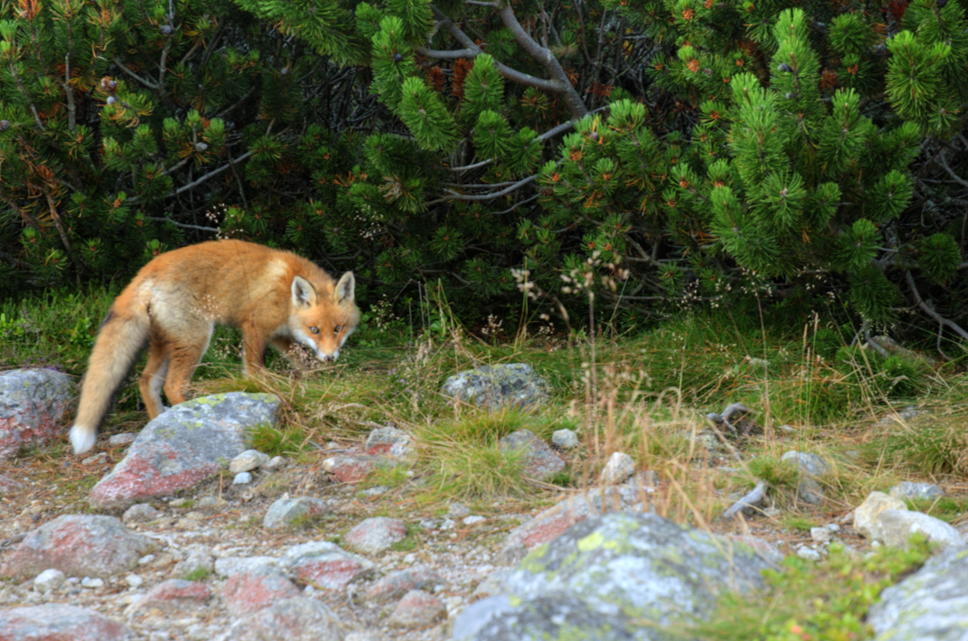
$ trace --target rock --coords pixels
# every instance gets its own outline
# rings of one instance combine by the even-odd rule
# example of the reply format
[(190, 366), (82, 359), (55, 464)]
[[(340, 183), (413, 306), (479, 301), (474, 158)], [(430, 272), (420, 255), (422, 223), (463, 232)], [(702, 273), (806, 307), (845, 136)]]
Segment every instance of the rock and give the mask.
[(0, 496), (4, 496), (10, 494), (23, 488), (23, 484), (15, 480), (1, 474), (0, 475)]
[(267, 529), (275, 529), (287, 527), (310, 520), (318, 518), (331, 511), (330, 503), (319, 498), (299, 497), (280, 499), (274, 502), (270, 507), (263, 520), (263, 526)]
[(140, 575), (131, 573), (125, 577), (125, 582), (131, 587), (136, 589), (143, 585), (143, 579)]
[(238, 641), (343, 641), (344, 637), (337, 617), (324, 603), (311, 598), (297, 597), (278, 601), (272, 605), (236, 622), (230, 630), (229, 638)]
[(190, 577), (203, 578), (196, 575), (206, 576), (214, 571), (214, 562), (212, 556), (211, 549), (206, 546), (197, 546), (189, 551), (186, 558), (176, 564), (172, 572), (175, 577), (186, 578)]
[(407, 537), (407, 529), (405, 524), (402, 520), (383, 517), (375, 517), (366, 519), (351, 529), (347, 534), (345, 538), (347, 545), (358, 552), (371, 555), (376, 555), (390, 548), (393, 544)]
[(600, 479), (602, 485), (617, 485), (623, 483), (631, 477), (635, 472), (636, 466), (634, 461), (631, 456), (621, 452), (614, 452), (610, 457), (603, 470)]
[(70, 605), (58, 604), (48, 604), (38, 606), (0, 609), (0, 629), (3, 641), (128, 641), (134, 638), (133, 632), (124, 625), (93, 610)]
[(128, 445), (136, 439), (137, 434), (131, 433), (122, 433), (113, 435), (108, 440), (108, 446), (117, 447)]
[(270, 457), (263, 453), (253, 449), (249, 449), (239, 454), (230, 461), (229, 468), (229, 473), (236, 474), (244, 472), (249, 472), (262, 466), (270, 461)]
[(516, 451), (524, 451), (524, 472), (527, 476), (540, 480), (548, 479), (565, 468), (565, 464), (550, 447), (528, 430), (522, 428), (500, 439), (500, 447), (503, 452)]
[(104, 579), (98, 578), (84, 577), (81, 581), (81, 586), (85, 588), (92, 589), (98, 589), (104, 587)]
[(667, 626), (712, 613), (718, 590), (734, 589), (745, 591), (765, 588), (760, 572), (769, 566), (748, 546), (736, 543), (724, 554), (722, 542), (704, 531), (680, 526), (653, 514), (619, 513), (588, 519), (576, 525), (550, 543), (534, 550), (505, 580), (503, 595), (486, 598), (471, 605), (458, 616), (453, 627), (454, 640), (495, 641), (500, 639), (571, 638), (594, 639), (655, 639), (652, 625)]
[(477, 586), (472, 594), (472, 598), (476, 598), (500, 595), (504, 590), (504, 586), (507, 579), (511, 574), (513, 570), (509, 568), (502, 568), (489, 573), (481, 583)]
[(446, 517), (450, 519), (460, 519), (471, 515), (471, 510), (467, 506), (457, 502), (453, 502), (449, 504), (449, 508)]
[(562, 429), (554, 432), (552, 436), (552, 443), (553, 445), (565, 450), (573, 449), (579, 447), (580, 443), (579, 439), (576, 433), (569, 429)]
[(798, 549), (796, 553), (797, 557), (806, 560), (814, 562), (819, 562), (822, 557), (819, 551), (807, 546), (803, 546)]
[(464, 518), (461, 522), (465, 525), (470, 526), (487, 520), (486, 517), (478, 515), (472, 515)]
[(782, 563), (785, 557), (779, 550), (775, 544), (765, 539), (749, 535), (727, 535), (726, 538), (749, 546), (764, 560), (772, 566), (777, 567)]
[(0, 461), (13, 457), (25, 446), (43, 443), (62, 436), (63, 430), (61, 420), (73, 400), (75, 387), (67, 374), (47, 369), (18, 369), (0, 373)]
[(896, 498), (902, 499), (906, 498), (911, 499), (929, 500), (944, 496), (944, 492), (939, 486), (929, 483), (904, 481), (890, 489), (889, 495)]
[(870, 609), (867, 620), (877, 636), (874, 641), (964, 641), (968, 636), (968, 581), (964, 581), (968, 573), (968, 551), (949, 548), (938, 555), (928, 560), (920, 570), (882, 592), (880, 601)]
[(66, 575), (60, 570), (51, 568), (43, 571), (35, 577), (33, 582), (35, 589), (42, 593), (60, 588), (64, 583), (66, 579)]
[(877, 517), (883, 510), (907, 510), (906, 505), (900, 500), (877, 491), (870, 493), (863, 503), (853, 511), (853, 527), (856, 532), (867, 539), (871, 540), (880, 538), (877, 522)]
[(128, 608), (128, 612), (144, 611), (156, 609), (168, 614), (175, 614), (196, 611), (204, 607), (212, 595), (211, 589), (204, 584), (180, 579), (172, 579), (163, 582), (154, 587), (141, 599), (135, 602)]
[(134, 567), (142, 555), (155, 549), (156, 545), (153, 541), (128, 529), (115, 517), (96, 515), (65, 515), (51, 521), (28, 534), (20, 544), (6, 555), (0, 575), (21, 579), (32, 577), (44, 570), (51, 568), (59, 570), (70, 576), (110, 577)]
[(591, 489), (585, 493), (567, 497), (554, 506), (545, 510), (508, 533), (497, 559), (502, 563), (508, 564), (520, 561), (528, 551), (540, 544), (550, 541), (574, 525), (592, 516), (598, 516), (609, 510), (637, 509), (641, 508), (643, 497), (650, 488), (631, 484), (600, 489)]
[(831, 530), (825, 527), (813, 527), (810, 531), (812, 540), (816, 543), (822, 545), (829, 544), (833, 538), (833, 534)]
[(797, 492), (800, 499), (809, 504), (820, 504), (824, 499), (824, 490), (817, 480), (829, 472), (829, 467), (825, 460), (815, 454), (805, 453), (794, 451), (788, 451), (781, 457), (782, 461), (793, 460), (800, 472), (800, 481), (798, 485)]
[(162, 513), (149, 504), (145, 503), (141, 503), (130, 506), (124, 513), (121, 520), (126, 524), (131, 524), (146, 523), (154, 520), (162, 516)]
[(215, 560), (214, 565), (215, 572), (219, 577), (226, 578), (233, 576), (238, 573), (249, 572), (263, 566), (280, 566), (280, 559), (273, 557), (264, 556), (246, 557), (238, 557), (233, 556), (220, 558)]
[(210, 510), (220, 508), (224, 508), (227, 504), (226, 500), (213, 496), (207, 496), (199, 497), (195, 504), (196, 509)]
[(333, 590), (341, 590), (354, 581), (370, 575), (374, 569), (374, 564), (365, 558), (345, 551), (331, 542), (317, 541), (294, 546), (288, 549), (281, 560), (282, 565), (299, 580), (318, 589)]
[(286, 466), (288, 461), (287, 457), (279, 456), (275, 456), (270, 459), (267, 463), (262, 466), (263, 471), (276, 471)]
[(121, 508), (136, 502), (167, 495), (193, 486), (223, 469), (224, 464), (245, 450), (246, 431), (258, 425), (274, 422), (279, 400), (274, 395), (234, 392), (198, 398), (176, 405), (149, 422), (130, 447), (124, 459), (92, 489), (89, 499), (94, 508)]
[(387, 622), (391, 627), (412, 628), (423, 628), (432, 625), (446, 616), (446, 605), (437, 597), (421, 590), (411, 590), (398, 603)]
[(249, 472), (238, 472), (233, 479), (233, 485), (246, 485), (251, 483), (253, 479), (253, 475)]
[(369, 473), (379, 465), (386, 463), (385, 459), (378, 457), (359, 454), (361, 455), (339, 455), (325, 459), (322, 464), (323, 469), (334, 476), (341, 482), (351, 484), (365, 480)]
[(876, 522), (877, 538), (890, 547), (902, 547), (906, 545), (913, 534), (920, 533), (925, 534), (930, 542), (940, 547), (954, 546), (959, 547), (965, 545), (965, 540), (955, 528), (941, 520), (923, 513), (905, 510), (886, 509), (877, 514)]
[[(371, 431), (366, 441), (365, 447), (367, 455), (376, 455), (389, 454), (393, 450), (394, 446), (408, 447), (412, 441), (410, 435), (399, 429), (392, 427), (381, 427)], [(399, 447), (396, 451), (401, 451)]]
[(299, 589), (291, 582), (279, 567), (264, 565), (249, 571), (235, 574), (228, 579), (223, 590), (223, 598), (229, 613), (236, 617), (263, 609), (280, 600), (301, 596)]
[(364, 598), (368, 601), (380, 604), (399, 598), (410, 591), (430, 587), (445, 582), (432, 568), (421, 565), (392, 573), (378, 580), (365, 591)]
[(548, 385), (543, 379), (535, 375), (529, 365), (520, 363), (506, 365), (486, 366), (460, 372), (448, 378), (443, 385), (442, 393), (446, 396), (492, 410), (502, 407), (530, 407), (542, 404), (548, 397)]

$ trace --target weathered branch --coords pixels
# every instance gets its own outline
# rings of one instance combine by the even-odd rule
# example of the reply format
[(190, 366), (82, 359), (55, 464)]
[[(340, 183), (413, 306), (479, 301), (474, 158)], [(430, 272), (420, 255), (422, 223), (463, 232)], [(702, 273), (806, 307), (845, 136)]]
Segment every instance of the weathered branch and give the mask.
[(500, 191), (491, 194), (473, 195), (467, 195), (458, 193), (451, 190), (445, 190), (446, 194), (445, 199), (450, 200), (475, 201), (482, 201), (491, 200), (511, 193), (532, 182), (537, 179), (537, 174), (528, 177), (514, 183), (510, 186)]
[(921, 297), (916, 285), (913, 277), (910, 271), (906, 271), (905, 274), (906, 281), (911, 289), (917, 304), (926, 314), (940, 324), (947, 326), (964, 339), (968, 339), (968, 332), (955, 322), (940, 315), (925, 302)]
[(726, 520), (731, 519), (742, 513), (747, 513), (762, 503), (765, 499), (769, 484), (765, 481), (758, 479), (755, 487), (748, 493), (735, 503), (722, 514), (721, 519)]
[(151, 221), (166, 222), (182, 228), (192, 229), (202, 231), (217, 233), (221, 231), (219, 228), (206, 227), (182, 223), (178, 222), (166, 217), (148, 217)]
[[(587, 113), (587, 109), (575, 90), (557, 59), (550, 51), (534, 41), (517, 20), (510, 5), (498, 9), (498, 14), (507, 28), (511, 31), (520, 46), (547, 70), (552, 79), (539, 78), (512, 68), (495, 60), (495, 67), (502, 76), (514, 82), (562, 96), (572, 118), (579, 119)], [(483, 53), (479, 45), (472, 39), (452, 20), (431, 5), (439, 27), (445, 28), (464, 49), (451, 52), (419, 48), (417, 52), (432, 58), (452, 59), (457, 58), (473, 58)]]
[(114, 62), (122, 71), (147, 88), (157, 91), (159, 86), (143, 78), (128, 68), (117, 58), (115, 58)]

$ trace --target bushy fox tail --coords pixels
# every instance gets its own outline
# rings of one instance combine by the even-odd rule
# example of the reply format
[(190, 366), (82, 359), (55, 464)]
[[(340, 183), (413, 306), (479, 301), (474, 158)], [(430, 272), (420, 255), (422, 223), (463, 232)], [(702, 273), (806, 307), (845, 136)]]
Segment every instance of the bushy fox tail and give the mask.
[(70, 431), (70, 438), (75, 454), (81, 454), (90, 450), (95, 445), (98, 428), (111, 406), (114, 394), (127, 376), (148, 340), (150, 332), (150, 320), (146, 314), (126, 309), (117, 309), (117, 301), (101, 325), (82, 384), (79, 404), (75, 421)]

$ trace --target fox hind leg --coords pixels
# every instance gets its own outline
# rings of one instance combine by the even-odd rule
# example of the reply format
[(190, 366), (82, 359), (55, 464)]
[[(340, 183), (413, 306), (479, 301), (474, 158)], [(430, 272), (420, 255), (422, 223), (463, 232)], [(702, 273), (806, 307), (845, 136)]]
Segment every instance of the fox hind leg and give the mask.
[(168, 361), (168, 368), (163, 387), (164, 393), (171, 405), (176, 405), (185, 401), (191, 379), (204, 354), (207, 350), (213, 327), (209, 327), (204, 336), (198, 336), (193, 340), (183, 340), (177, 345), (170, 345), (167, 351)]
[(164, 409), (161, 394), (166, 378), (170, 363), (167, 347), (167, 342), (163, 336), (155, 333), (152, 338), (149, 348), (148, 360), (139, 380), (139, 388), (150, 418), (156, 418)]

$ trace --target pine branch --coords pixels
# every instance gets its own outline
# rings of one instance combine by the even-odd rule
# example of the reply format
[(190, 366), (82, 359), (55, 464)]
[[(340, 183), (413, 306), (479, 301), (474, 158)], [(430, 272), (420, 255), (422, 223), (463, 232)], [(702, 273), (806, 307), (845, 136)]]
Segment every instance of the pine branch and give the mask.
[(147, 88), (157, 91), (159, 86), (143, 78), (128, 68), (121, 62), (119, 58), (115, 58), (114, 63), (126, 74)]

